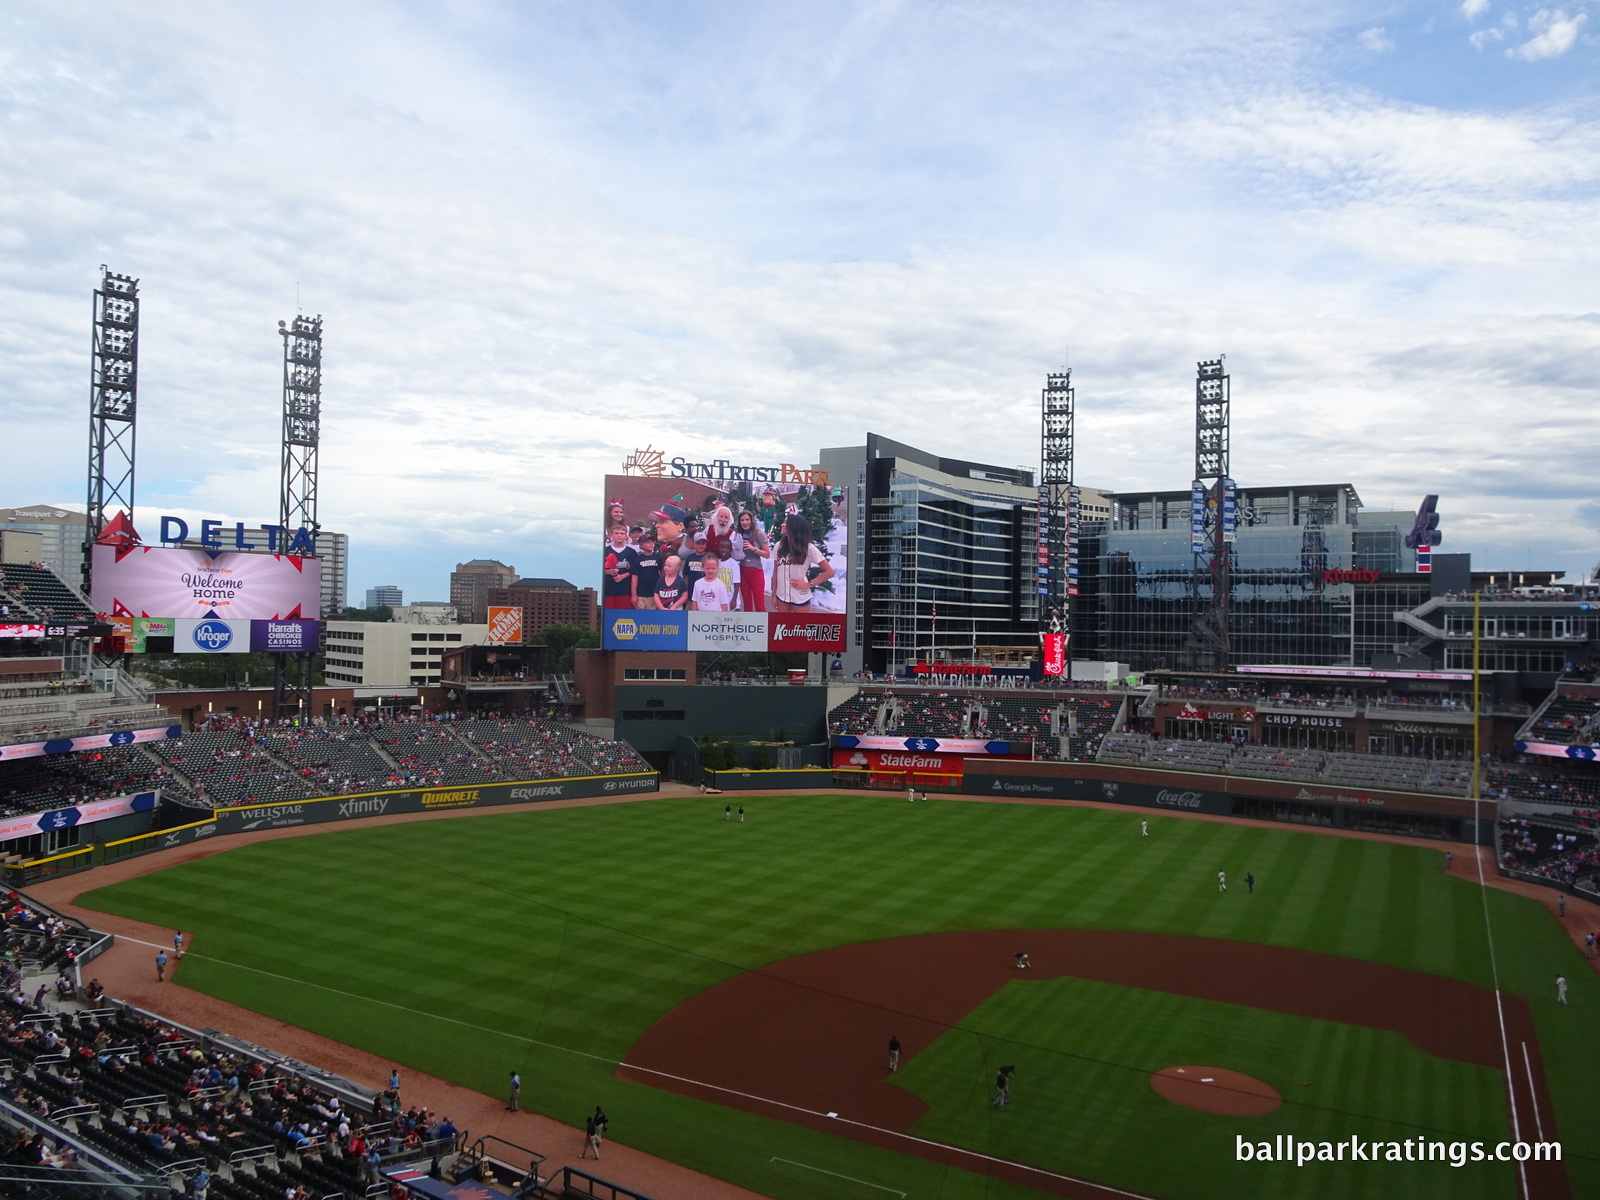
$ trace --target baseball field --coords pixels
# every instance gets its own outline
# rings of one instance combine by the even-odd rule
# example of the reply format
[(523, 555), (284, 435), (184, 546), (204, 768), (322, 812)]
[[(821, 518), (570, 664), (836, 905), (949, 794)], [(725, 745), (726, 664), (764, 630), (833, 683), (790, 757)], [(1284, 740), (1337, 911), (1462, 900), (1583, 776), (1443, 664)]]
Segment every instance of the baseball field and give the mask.
[[(857, 796), (745, 797), (746, 821), (725, 820), (723, 799), (681, 798), (370, 827), (257, 843), (84, 894), (81, 905), (194, 932), (183, 984), (491, 1095), (518, 1068), (526, 1106), (571, 1123), (602, 1102), (616, 1139), (783, 1200), (1117, 1195), (1109, 1189), (1168, 1200), (1234, 1197), (1517, 1197), (1521, 1170), (1510, 1162), (1253, 1161), (1263, 1143), (1316, 1142), (1466, 1143), (1561, 1139), (1562, 1167), (1528, 1165), (1533, 1195), (1600, 1195), (1600, 982), (1541, 905), (1445, 872), (1439, 849), (1239, 824), (1155, 817), (1135, 811)], [(1009, 1104), (993, 1104), (1000, 1067), (1014, 1066)], [(899, 1072), (887, 1071), (889, 1037), (905, 1045)], [(1555, 1003), (1556, 975), (1571, 981), (1570, 1005)]]

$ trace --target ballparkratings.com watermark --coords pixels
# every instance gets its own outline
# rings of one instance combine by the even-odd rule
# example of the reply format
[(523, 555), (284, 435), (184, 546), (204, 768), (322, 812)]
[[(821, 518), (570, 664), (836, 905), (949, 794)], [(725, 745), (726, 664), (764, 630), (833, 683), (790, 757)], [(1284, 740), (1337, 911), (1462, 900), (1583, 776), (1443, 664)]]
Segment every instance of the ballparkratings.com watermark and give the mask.
[(1562, 1161), (1562, 1148), (1559, 1142), (1537, 1142), (1431, 1141), (1420, 1137), (1398, 1141), (1366, 1140), (1354, 1136), (1338, 1141), (1301, 1141), (1290, 1135), (1279, 1134), (1271, 1141), (1250, 1141), (1236, 1134), (1236, 1161), (1291, 1163), (1297, 1166), (1326, 1162), (1436, 1162), (1458, 1169), (1472, 1163), (1493, 1162)]

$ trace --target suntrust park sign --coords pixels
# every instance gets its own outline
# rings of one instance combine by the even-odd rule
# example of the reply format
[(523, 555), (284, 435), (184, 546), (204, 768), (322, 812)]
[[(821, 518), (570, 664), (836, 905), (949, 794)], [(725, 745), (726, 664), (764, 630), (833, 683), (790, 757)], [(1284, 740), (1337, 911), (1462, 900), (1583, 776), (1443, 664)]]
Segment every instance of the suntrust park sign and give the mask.
[(731, 482), (744, 481), (748, 482), (824, 486), (830, 484), (828, 471), (802, 469), (787, 463), (772, 467), (736, 465), (720, 458), (708, 462), (691, 462), (679, 456), (668, 460), (669, 476), (676, 478), (711, 479)]

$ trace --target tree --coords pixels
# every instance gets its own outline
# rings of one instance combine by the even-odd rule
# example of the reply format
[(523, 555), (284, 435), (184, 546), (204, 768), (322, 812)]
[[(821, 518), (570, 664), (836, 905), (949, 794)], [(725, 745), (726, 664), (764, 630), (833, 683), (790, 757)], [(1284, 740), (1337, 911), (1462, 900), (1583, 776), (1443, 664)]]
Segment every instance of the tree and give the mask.
[(377, 606), (372, 608), (363, 608), (347, 607), (339, 619), (350, 621), (361, 621), (387, 623), (393, 619), (393, 609), (389, 606)]
[(767, 745), (763, 743), (757, 746), (753, 759), (752, 768), (756, 770), (769, 770), (773, 768), (773, 762), (771, 753)]
[(574, 668), (574, 650), (580, 648), (591, 649), (600, 647), (600, 633), (586, 626), (573, 623), (556, 623), (546, 627), (536, 635), (546, 646), (545, 669), (547, 674), (571, 674)]

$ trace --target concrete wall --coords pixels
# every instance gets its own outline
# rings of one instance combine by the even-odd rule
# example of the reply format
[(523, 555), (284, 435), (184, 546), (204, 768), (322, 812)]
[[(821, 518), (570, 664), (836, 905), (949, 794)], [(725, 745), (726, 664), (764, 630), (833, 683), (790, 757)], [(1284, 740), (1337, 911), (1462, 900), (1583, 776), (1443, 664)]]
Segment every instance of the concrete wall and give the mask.
[(615, 735), (642, 752), (671, 753), (679, 736), (695, 738), (710, 734), (734, 739), (771, 739), (781, 729), (784, 740), (805, 744), (825, 742), (828, 687), (820, 685), (737, 685), (627, 684), (615, 688)]

